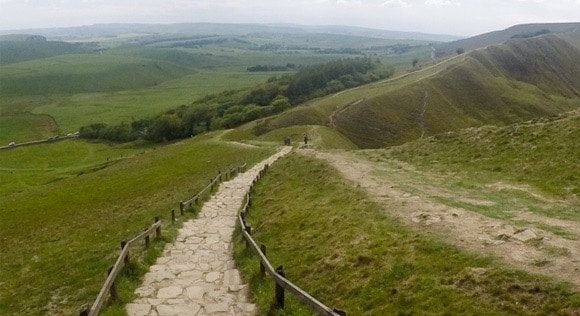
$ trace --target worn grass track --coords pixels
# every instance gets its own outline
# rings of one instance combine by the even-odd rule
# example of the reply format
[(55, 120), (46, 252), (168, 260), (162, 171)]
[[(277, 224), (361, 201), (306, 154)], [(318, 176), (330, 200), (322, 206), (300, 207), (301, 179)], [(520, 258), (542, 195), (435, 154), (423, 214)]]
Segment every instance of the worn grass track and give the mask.
[[(346, 310), (350, 315), (425, 314), (517, 315), (554, 314), (572, 314), (580, 309), (580, 295), (568, 285), (551, 281), (546, 278), (513, 269), (488, 256), (461, 250), (445, 242), (444, 238), (428, 231), (410, 228), (388, 215), (379, 204), (372, 202), (364, 193), (342, 178), (336, 170), (319, 160), (294, 153), (273, 166), (257, 187), (248, 219), (255, 239), (268, 247), (267, 254), (274, 266), (284, 265), (287, 277), (326, 304)], [(239, 235), (236, 252), (240, 268), (251, 285), (261, 314), (270, 313), (273, 296), (272, 281), (259, 278), (257, 260), (246, 250)], [(312, 314), (290, 298), (286, 312), (278, 311), (274, 315), (307, 315)]]

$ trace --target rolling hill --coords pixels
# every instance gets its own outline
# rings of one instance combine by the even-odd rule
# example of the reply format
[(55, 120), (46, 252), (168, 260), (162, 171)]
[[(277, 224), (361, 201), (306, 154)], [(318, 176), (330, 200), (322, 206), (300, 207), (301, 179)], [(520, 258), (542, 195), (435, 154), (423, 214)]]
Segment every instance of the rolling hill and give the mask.
[(275, 117), (262, 120), (245, 127), (258, 135), (280, 128), (298, 125), (325, 125), (336, 129), (361, 148), (377, 148), (396, 145), (427, 136), (469, 127), (485, 125), (505, 125), (564, 112), (577, 108), (580, 104), (580, 66), (577, 62), (580, 58), (580, 50), (554, 34), (548, 34), (540, 37), (513, 39), (503, 44), (471, 52), (438, 64), (391, 79), (346, 91), (316, 100)]
[(580, 66), (577, 62), (580, 58), (580, 51), (555, 35), (549, 35), (537, 38), (511, 40), (504, 44), (472, 52), (435, 74), (385, 94), (362, 100), (359, 104), (347, 108), (335, 115), (335, 127), (362, 148), (379, 147), (400, 144), (420, 137), (468, 127), (490, 124), (503, 125), (542, 116), (557, 114), (577, 107), (580, 94)]
[[(187, 23), (165, 24), (131, 24), (117, 23), (115, 24), (98, 24), (85, 26), (50, 29), (38, 29), (22, 30), (28, 33), (40, 34), (52, 38), (83, 37), (114, 36), (118, 34), (171, 34), (206, 35), (210, 34), (231, 35), (242, 35), (258, 33), (301, 34), (313, 34), (317, 33), (379, 38), (384, 39), (409, 40), (415, 40), (441, 42), (456, 40), (461, 37), (449, 35), (391, 31), (367, 28), (346, 26), (309, 26), (290, 24), (239, 24), (217, 23)], [(8, 32), (0, 30), (0, 34)]]
[(532, 37), (536, 34), (548, 33), (554, 33), (558, 34), (572, 32), (580, 30), (580, 23), (539, 23), (535, 24), (526, 24), (516, 25), (506, 29), (487, 33), (468, 38), (436, 45), (436, 58), (443, 58), (455, 54), (457, 49), (464, 49), (465, 51), (469, 51), (493, 45), (500, 44), (514, 37)]
[(17, 34), (11, 34), (9, 35), (0, 36), (0, 64), (8, 64), (25, 61), (52, 57), (54, 56), (70, 54), (78, 54), (91, 52), (97, 48), (94, 44), (88, 43), (84, 44), (78, 43), (71, 43), (59, 41), (47, 41), (45, 37), (39, 35)]

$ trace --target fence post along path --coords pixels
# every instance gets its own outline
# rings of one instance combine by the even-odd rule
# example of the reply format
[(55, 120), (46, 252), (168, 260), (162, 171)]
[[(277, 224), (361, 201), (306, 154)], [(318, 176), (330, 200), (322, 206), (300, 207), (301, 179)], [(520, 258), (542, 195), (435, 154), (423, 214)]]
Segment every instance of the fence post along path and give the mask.
[(128, 316), (211, 315), (255, 315), (255, 305), (248, 302), (248, 285), (242, 283), (239, 272), (235, 267), (233, 257), (232, 237), (239, 211), (245, 197), (249, 190), (253, 180), (262, 169), (290, 151), (292, 147), (283, 147), (280, 151), (235, 178), (221, 184), (217, 192), (204, 204), (197, 219), (187, 221), (179, 231), (175, 243), (166, 245), (163, 253), (145, 276), (142, 286), (135, 290), (137, 299), (126, 306)]

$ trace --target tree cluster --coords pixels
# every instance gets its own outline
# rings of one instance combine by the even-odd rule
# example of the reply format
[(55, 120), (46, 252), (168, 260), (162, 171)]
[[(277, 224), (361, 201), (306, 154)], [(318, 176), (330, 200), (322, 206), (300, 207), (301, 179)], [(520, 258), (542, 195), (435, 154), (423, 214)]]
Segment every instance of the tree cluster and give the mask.
[(146, 140), (158, 142), (188, 137), (212, 130), (233, 128), (250, 121), (282, 112), (292, 106), (310, 99), (346, 89), (391, 76), (392, 70), (381, 66), (380, 62), (366, 58), (341, 59), (322, 64), (302, 68), (293, 75), (284, 75), (278, 78), (274, 77), (267, 82), (249, 90), (225, 91), (216, 95), (209, 95), (187, 106), (184, 105), (151, 119), (144, 119), (114, 126), (98, 123), (80, 128), (80, 137), (95, 139), (104, 139), (123, 142), (141, 138)]
[(247, 71), (252, 72), (262, 72), (281, 71), (285, 71), (294, 70), (296, 67), (296, 65), (291, 63), (287, 63), (289, 64), (279, 66), (271, 65), (260, 65), (260, 64), (250, 67), (247, 68)]

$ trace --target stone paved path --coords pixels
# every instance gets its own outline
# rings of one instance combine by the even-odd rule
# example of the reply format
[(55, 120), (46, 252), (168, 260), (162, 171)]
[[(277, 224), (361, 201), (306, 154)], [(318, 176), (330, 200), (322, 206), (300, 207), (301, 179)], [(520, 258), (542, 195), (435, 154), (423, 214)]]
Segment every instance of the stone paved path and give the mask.
[(292, 147), (284, 147), (279, 152), (229, 181), (221, 184), (217, 193), (204, 204), (197, 219), (185, 222), (174, 244), (167, 244), (162, 257), (158, 258), (156, 263), (145, 276), (142, 286), (135, 291), (138, 297), (134, 302), (125, 306), (129, 316), (167, 316), (190, 315), (255, 315), (255, 306), (248, 301), (248, 286), (242, 283), (239, 273), (234, 264), (231, 241), (241, 203), (253, 180), (265, 164), (269, 164), (290, 151)]

